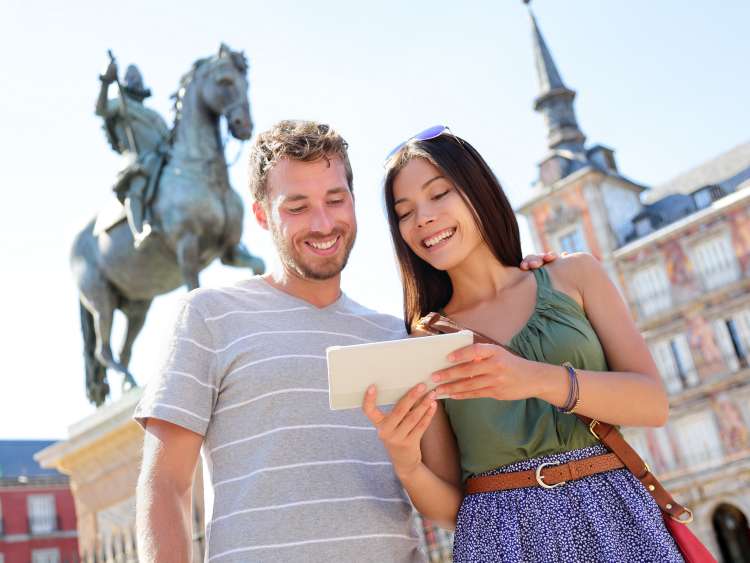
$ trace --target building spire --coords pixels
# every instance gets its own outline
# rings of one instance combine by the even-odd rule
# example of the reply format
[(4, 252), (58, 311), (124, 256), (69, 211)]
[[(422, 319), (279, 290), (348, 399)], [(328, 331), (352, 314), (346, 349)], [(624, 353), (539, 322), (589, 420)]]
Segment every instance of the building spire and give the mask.
[(532, 28), (533, 51), (534, 51), (535, 62), (540, 88), (540, 96), (545, 94), (552, 90), (557, 89), (565, 88), (561, 77), (537, 24), (534, 14), (529, 6), (529, 12)]
[[(544, 115), (548, 130), (548, 145), (551, 150), (566, 149), (575, 152), (583, 152), (584, 148), (585, 136), (577, 124), (573, 103), (576, 93), (565, 86), (539, 28), (535, 17), (529, 5), (529, 12), (532, 28), (532, 41), (536, 67), (540, 90), (534, 102), (534, 109)], [(523, 0), (528, 7), (529, 1)]]

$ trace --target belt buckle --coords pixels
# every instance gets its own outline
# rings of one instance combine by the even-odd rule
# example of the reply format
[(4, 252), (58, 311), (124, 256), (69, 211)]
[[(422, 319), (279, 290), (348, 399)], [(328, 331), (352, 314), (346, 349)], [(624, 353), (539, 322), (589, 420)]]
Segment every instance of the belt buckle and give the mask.
[(549, 485), (543, 482), (544, 477), (541, 473), (542, 469), (547, 466), (560, 465), (560, 462), (554, 461), (540, 464), (535, 471), (536, 480), (539, 486), (546, 489), (552, 489), (562, 485), (566, 483), (566, 481), (559, 482), (553, 485)]

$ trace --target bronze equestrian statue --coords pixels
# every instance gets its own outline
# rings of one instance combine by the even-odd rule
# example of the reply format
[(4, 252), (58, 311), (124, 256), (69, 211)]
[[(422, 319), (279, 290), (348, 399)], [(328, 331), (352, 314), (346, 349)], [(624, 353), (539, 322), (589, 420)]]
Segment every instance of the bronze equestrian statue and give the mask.
[[(99, 407), (110, 393), (106, 373), (107, 367), (122, 375), (124, 389), (137, 385), (128, 368), (133, 344), (143, 325), (153, 297), (171, 291), (184, 284), (190, 290), (199, 287), (199, 273), (218, 256), (224, 264), (250, 268), (255, 274), (264, 272), (263, 260), (250, 254), (241, 242), (243, 211), (241, 198), (230, 186), (219, 123), (223, 116), (230, 134), (241, 141), (251, 138), (252, 126), (248, 97), (247, 62), (243, 54), (222, 45), (217, 55), (198, 60), (182, 78), (176, 95), (174, 126), (168, 131), (159, 115), (142, 104), (149, 93), (136, 67), (129, 67), (124, 85), (118, 81), (115, 60), (101, 77), (102, 85), (96, 112), (105, 119), (105, 129), (113, 149), (124, 155), (127, 161), (114, 186), (118, 199), (83, 228), (74, 241), (70, 263), (79, 289), (88, 399)], [(110, 340), (114, 310), (121, 310), (127, 318), (126, 336), (118, 358), (113, 357)], [(111, 83), (118, 83), (118, 97), (112, 101), (106, 96)]]

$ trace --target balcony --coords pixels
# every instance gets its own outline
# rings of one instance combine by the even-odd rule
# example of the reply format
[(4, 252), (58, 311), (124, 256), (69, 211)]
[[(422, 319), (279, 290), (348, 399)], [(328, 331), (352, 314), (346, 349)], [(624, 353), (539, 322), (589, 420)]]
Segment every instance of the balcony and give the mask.
[(750, 375), (747, 370), (750, 365), (750, 354), (735, 354), (729, 355), (722, 355), (721, 361), (724, 365), (723, 369), (717, 369), (717, 362), (712, 363), (700, 362), (690, 369), (666, 374), (660, 373), (668, 393), (671, 409), (700, 399), (706, 395), (728, 390), (744, 383)]
[(675, 312), (682, 306), (699, 300), (713, 293), (718, 293), (726, 288), (750, 286), (750, 271), (745, 275), (739, 268), (739, 257), (736, 261), (728, 262), (723, 262), (718, 266), (709, 269), (696, 271), (694, 281), (678, 288), (670, 286), (660, 288), (645, 294), (637, 295), (631, 285), (631, 294), (634, 298), (630, 301), (639, 321), (651, 321), (666, 313)]
[(60, 515), (49, 515), (47, 516), (29, 516), (27, 519), (29, 533), (34, 536), (54, 533), (62, 530)]
[(698, 270), (698, 275), (701, 281), (701, 285), (705, 291), (712, 291), (739, 280), (741, 276), (738, 261), (734, 258), (731, 260), (723, 260), (710, 266)]

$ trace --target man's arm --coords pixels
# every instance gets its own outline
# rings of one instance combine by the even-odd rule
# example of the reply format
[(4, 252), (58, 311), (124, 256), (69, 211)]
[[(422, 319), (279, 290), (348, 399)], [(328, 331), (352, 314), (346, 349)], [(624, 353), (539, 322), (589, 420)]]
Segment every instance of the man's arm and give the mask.
[(111, 61), (104, 74), (100, 75), (101, 86), (95, 109), (95, 114), (106, 119), (109, 117), (107, 105), (108, 99), (108, 91), (109, 87), (117, 78), (117, 65)]
[(155, 418), (149, 418), (146, 422), (142, 465), (136, 492), (136, 525), (139, 560), (146, 563), (157, 562), (170, 562), (183, 563), (192, 560), (192, 483), (203, 437), (183, 427)]

